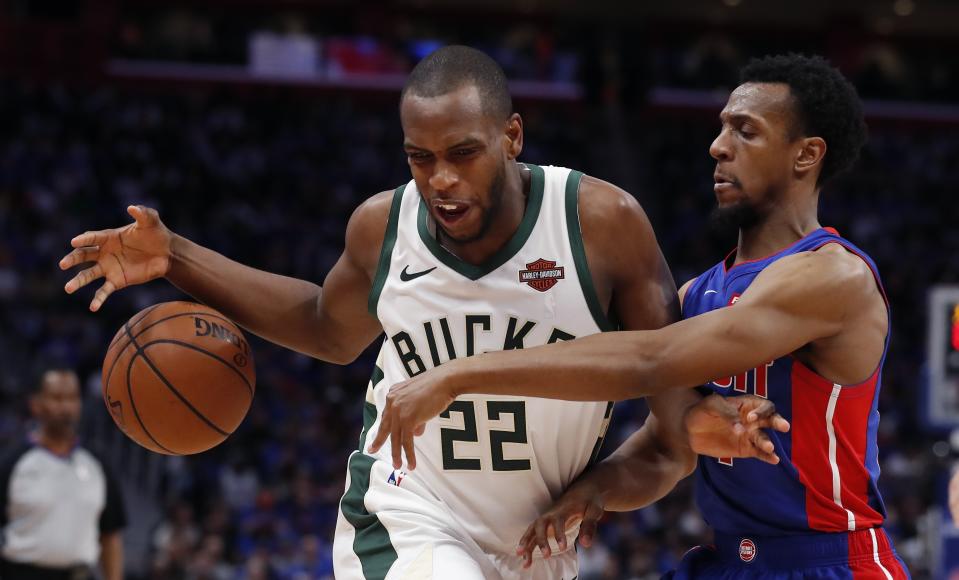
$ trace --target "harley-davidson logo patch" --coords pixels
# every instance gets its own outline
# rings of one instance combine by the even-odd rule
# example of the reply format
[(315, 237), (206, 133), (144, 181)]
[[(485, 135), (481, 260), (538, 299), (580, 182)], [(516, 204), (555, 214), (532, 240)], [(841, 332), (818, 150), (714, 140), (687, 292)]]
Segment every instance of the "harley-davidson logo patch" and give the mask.
[(559, 280), (564, 279), (564, 267), (556, 265), (556, 262), (543, 259), (539, 259), (526, 265), (527, 269), (519, 271), (519, 282), (527, 284), (534, 289), (544, 293), (557, 284)]

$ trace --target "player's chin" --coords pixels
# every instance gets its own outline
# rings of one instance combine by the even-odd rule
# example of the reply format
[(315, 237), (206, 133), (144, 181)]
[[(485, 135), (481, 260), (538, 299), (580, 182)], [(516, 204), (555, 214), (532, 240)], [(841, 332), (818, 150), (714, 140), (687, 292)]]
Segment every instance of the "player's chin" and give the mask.
[[(458, 243), (468, 243), (477, 240), (480, 236), (481, 225), (478, 219), (471, 219), (475, 216), (464, 216), (464, 219), (449, 223), (445, 222), (441, 220), (437, 220), (440, 227), (448, 238), (453, 240)], [(471, 209), (468, 213), (477, 213)]]

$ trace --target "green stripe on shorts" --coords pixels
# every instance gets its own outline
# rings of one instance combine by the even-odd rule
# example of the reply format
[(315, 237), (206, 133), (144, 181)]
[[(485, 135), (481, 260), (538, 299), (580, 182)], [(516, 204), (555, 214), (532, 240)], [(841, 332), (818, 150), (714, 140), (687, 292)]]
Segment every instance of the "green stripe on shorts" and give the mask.
[(388, 532), (377, 516), (366, 509), (364, 498), (370, 486), (370, 475), (375, 459), (360, 452), (354, 452), (349, 459), (350, 486), (340, 502), (340, 508), (345, 518), (355, 529), (355, 536), (353, 544), (353, 550), (360, 560), (364, 577), (368, 580), (381, 580), (385, 578), (390, 568), (397, 559), (397, 554), (390, 540)]

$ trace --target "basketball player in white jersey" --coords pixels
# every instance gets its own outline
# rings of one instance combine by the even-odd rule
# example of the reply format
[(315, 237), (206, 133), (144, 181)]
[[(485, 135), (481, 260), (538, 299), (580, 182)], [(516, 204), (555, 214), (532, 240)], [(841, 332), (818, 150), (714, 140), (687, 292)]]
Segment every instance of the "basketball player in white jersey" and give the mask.
[[(405, 149), (414, 179), (370, 198), (355, 211), (347, 227), (345, 251), (322, 286), (248, 268), (170, 232), (151, 208), (130, 207), (133, 225), (79, 235), (60, 267), (95, 262), (66, 284), (69, 293), (103, 276), (106, 280), (90, 304), (95, 312), (115, 289), (163, 277), (263, 338), (326, 361), (348, 364), (382, 333), (386, 334), (366, 395), (365, 420), (357, 451), (351, 454), (333, 548), (337, 580), (426, 578), (470, 580), (505, 578), (574, 579), (578, 571), (573, 550), (536, 561), (527, 571), (514, 549), (528, 522), (538, 516), (581, 473), (597, 452), (612, 411), (609, 403), (577, 403), (516, 397), (465, 397), (456, 401), (415, 440), (418, 465), (393, 465), (389, 452), (367, 454), (389, 386), (453, 359), (493, 350), (525, 348), (613, 329), (612, 318), (627, 329), (657, 329), (679, 318), (676, 288), (647, 219), (634, 198), (614, 186), (569, 169), (522, 164), (523, 123), (512, 107), (504, 72), (483, 53), (464, 47), (446, 47), (425, 58), (412, 72), (400, 100)], [(725, 455), (775, 460), (765, 450), (760, 430), (739, 425), (736, 407), (710, 407), (692, 390), (679, 389), (650, 400), (651, 417), (633, 440), (647, 458), (648, 502), (661, 497), (694, 468), (695, 458), (683, 421), (688, 411), (704, 418), (699, 423)], [(773, 416), (767, 401), (755, 402), (765, 420)]]

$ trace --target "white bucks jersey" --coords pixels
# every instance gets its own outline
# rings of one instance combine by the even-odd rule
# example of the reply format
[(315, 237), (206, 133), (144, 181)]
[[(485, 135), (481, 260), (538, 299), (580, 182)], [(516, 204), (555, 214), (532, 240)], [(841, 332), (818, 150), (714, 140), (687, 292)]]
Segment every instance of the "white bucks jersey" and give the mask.
[[(577, 199), (582, 174), (565, 168), (530, 166), (531, 184), (525, 216), (512, 239), (483, 265), (466, 264), (440, 245), (428, 210), (413, 181), (395, 191), (379, 265), (368, 305), (381, 322), (386, 335), (367, 397), (366, 428), (360, 444), (371, 441), (390, 386), (451, 360), (490, 351), (525, 348), (576, 338), (611, 328), (597, 299), (587, 264), (579, 226)], [(586, 403), (506, 396), (460, 396), (441, 416), (430, 421), (423, 436), (414, 439), (418, 466), (413, 473), (393, 473), (391, 483), (403, 486), (403, 478), (413, 478), (433, 495), (425, 500), (441, 502), (483, 550), (512, 554), (525, 528), (580, 474), (597, 453), (611, 413), (610, 402)], [(390, 446), (385, 445), (375, 457), (391, 463)], [(543, 381), (550, 381), (551, 369), (543, 368)]]

